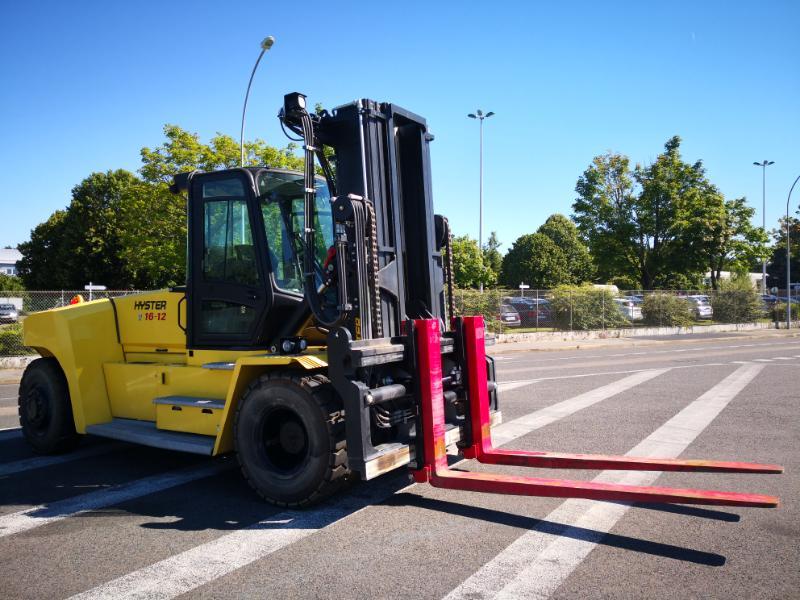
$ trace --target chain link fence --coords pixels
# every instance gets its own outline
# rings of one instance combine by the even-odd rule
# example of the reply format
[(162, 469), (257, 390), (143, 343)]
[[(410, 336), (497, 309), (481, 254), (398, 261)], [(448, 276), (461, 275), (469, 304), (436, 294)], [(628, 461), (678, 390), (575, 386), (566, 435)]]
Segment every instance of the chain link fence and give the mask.
[[(786, 297), (762, 296), (749, 290), (728, 290), (718, 291), (696, 290), (619, 290), (612, 286), (565, 286), (553, 290), (527, 289), (492, 289), (481, 292), (469, 289), (455, 290), (456, 315), (482, 314), (490, 330), (497, 333), (514, 333), (548, 331), (585, 331), (640, 327), (683, 327), (722, 323), (786, 322)], [(800, 299), (792, 298), (792, 319), (797, 322)]]
[[(586, 331), (636, 327), (672, 327), (721, 323), (786, 322), (786, 297), (763, 297), (753, 292), (736, 290), (715, 292), (683, 290), (677, 291), (620, 291), (610, 286), (573, 286), (551, 290), (487, 289), (483, 293), (469, 289), (455, 289), (456, 315), (483, 315), (490, 330), (496, 333), (515, 333), (545, 331)], [(0, 294), (0, 356), (21, 356), (33, 353), (22, 344), (22, 323), (28, 314), (68, 305), (73, 297), (79, 294), (89, 301), (90, 293), (82, 290), (60, 290), (56, 291), (34, 291)], [(107, 298), (137, 293), (133, 290), (91, 292), (91, 299)], [(792, 317), (797, 327), (800, 313), (800, 297), (792, 299)]]
[(36, 312), (67, 306), (75, 296), (80, 295), (86, 300), (91, 300), (127, 295), (139, 292), (135, 290), (86, 291), (82, 290), (59, 290), (49, 291), (0, 292), (0, 357), (11, 356), (21, 356), (34, 353), (31, 349), (24, 347), (22, 333), (22, 324), (27, 315)]

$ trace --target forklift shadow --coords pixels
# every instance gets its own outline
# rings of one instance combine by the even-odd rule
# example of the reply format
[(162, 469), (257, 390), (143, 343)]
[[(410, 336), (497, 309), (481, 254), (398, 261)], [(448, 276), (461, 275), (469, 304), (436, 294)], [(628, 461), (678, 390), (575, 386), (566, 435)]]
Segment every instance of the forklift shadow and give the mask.
[[(535, 529), (540, 532), (556, 536), (571, 538), (582, 541), (589, 541), (600, 545), (707, 566), (719, 567), (725, 564), (727, 558), (721, 555), (617, 534), (600, 532), (595, 530), (563, 524), (486, 508), (472, 506), (449, 501), (428, 498), (411, 493), (400, 493), (387, 500), (385, 504), (396, 506), (412, 506), (473, 519), (477, 519), (527, 530)], [(694, 516), (719, 519), (723, 512), (689, 507), (668, 506), (669, 512), (684, 512), (678, 508), (691, 508), (685, 513)], [(663, 505), (640, 506), (640, 507), (659, 510)], [(734, 519), (726, 518), (720, 519), (738, 521), (738, 515), (733, 515)]]

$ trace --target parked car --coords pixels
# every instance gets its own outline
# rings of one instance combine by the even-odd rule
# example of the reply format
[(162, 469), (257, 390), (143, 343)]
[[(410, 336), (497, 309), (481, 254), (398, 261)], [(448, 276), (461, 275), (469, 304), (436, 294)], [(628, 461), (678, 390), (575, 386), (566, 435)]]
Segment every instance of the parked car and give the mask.
[(626, 297), (616, 298), (614, 300), (622, 313), (629, 321), (635, 321), (643, 319), (641, 304), (642, 304), (642, 300), (635, 296), (624, 296)]
[(548, 299), (540, 298), (516, 297), (507, 297), (503, 299), (503, 304), (511, 305), (519, 313), (522, 325), (526, 327), (534, 327), (551, 322), (551, 312)]
[(19, 318), (19, 313), (16, 307), (12, 304), (0, 304), (0, 322), (9, 323), (17, 322)]
[(497, 318), (504, 326), (513, 327), (519, 327), (521, 324), (521, 318), (519, 313), (511, 304), (502, 304)]
[(686, 296), (686, 300), (690, 303), (690, 308), (695, 319), (700, 320), (712, 319), (713, 315), (713, 310), (708, 297), (704, 295), (692, 295)]

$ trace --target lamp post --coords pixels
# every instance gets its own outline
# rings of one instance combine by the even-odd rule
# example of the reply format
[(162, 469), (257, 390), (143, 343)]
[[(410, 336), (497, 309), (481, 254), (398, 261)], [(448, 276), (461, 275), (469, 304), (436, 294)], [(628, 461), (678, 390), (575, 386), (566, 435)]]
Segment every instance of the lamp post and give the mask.
[[(479, 186), (479, 228), (478, 243), (480, 254), (483, 259), (482, 250), (482, 227), (483, 205), (483, 121), (496, 113), (490, 111), (485, 114), (479, 109), (474, 113), (466, 115), (470, 118), (479, 120), (480, 124), (480, 132), (479, 153), (480, 157), (479, 176), (480, 181)], [(480, 287), (480, 291), (483, 292), (483, 283), (481, 280)]]
[(248, 84), (244, 101), (241, 124), (240, 135), (240, 151), (241, 155), (240, 162), (240, 166), (244, 166), (245, 153), (244, 150), (244, 140), (245, 118), (249, 94), (253, 79), (258, 66), (264, 54), (271, 48), (274, 43), (274, 36), (268, 36), (260, 43), (261, 51), (253, 68)]
[(786, 211), (786, 277), (787, 299), (786, 317), (787, 321), (787, 329), (791, 329), (791, 292), (790, 241), (790, 215), (789, 211), (791, 194), (800, 177), (800, 174), (792, 184), (787, 198)]
[[(761, 163), (757, 162), (752, 163), (756, 166), (762, 167), (762, 229), (766, 232), (765, 205), (765, 173), (766, 167), (774, 164), (774, 161), (763, 160)], [(762, 261), (762, 272), (761, 293), (766, 294), (766, 257)]]

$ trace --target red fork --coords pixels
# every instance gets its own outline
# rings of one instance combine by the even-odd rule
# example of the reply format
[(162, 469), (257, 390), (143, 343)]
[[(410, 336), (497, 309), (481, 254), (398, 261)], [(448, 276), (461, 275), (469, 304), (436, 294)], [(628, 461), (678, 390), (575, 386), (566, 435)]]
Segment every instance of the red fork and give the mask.
[[(492, 493), (617, 501), (765, 507), (775, 507), (779, 500), (772, 496), (703, 490), (636, 486), (606, 483), (453, 471), (448, 468), (444, 438), (445, 427), (439, 328), (438, 320), (417, 320), (414, 327), (420, 383), (423, 454), (420, 468), (413, 473), (416, 481), (427, 482), (436, 487)], [(712, 461), (696, 461), (502, 450), (492, 448), (484, 340), (483, 317), (464, 317), (462, 324), (470, 407), (472, 446), (464, 450), (465, 456), (485, 463), (521, 466), (597, 469), (748, 472), (769, 473), (783, 472), (779, 466)]]

